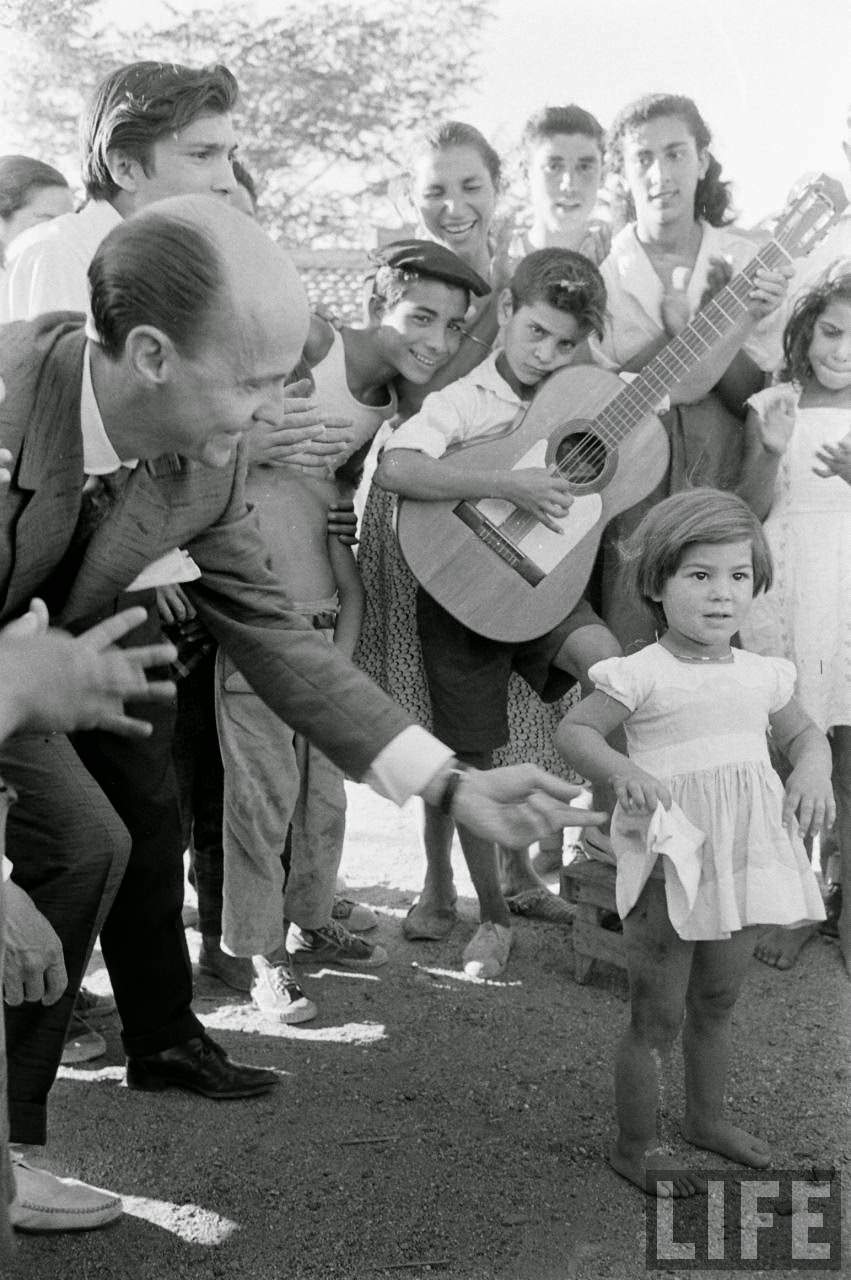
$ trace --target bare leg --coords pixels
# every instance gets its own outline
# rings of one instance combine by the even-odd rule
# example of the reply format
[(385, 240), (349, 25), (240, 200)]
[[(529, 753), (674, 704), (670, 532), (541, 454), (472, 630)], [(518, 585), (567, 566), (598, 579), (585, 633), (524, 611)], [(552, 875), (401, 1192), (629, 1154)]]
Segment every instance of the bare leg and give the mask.
[(647, 1176), (658, 1169), (670, 1170), (671, 1158), (658, 1149), (658, 1115), (663, 1065), (681, 1028), (694, 944), (681, 941), (669, 921), (663, 881), (651, 879), (623, 924), (630, 981), (631, 1007), (630, 1025), (621, 1040), (615, 1061), (615, 1095), (618, 1132), (608, 1158), (616, 1171), (646, 1192), (666, 1196), (690, 1196), (702, 1189), (702, 1181), (686, 1170), (655, 1186)]
[(501, 845), (497, 847), (501, 886), (504, 896), (512, 896), (530, 889), (542, 889), (547, 890), (547, 886), (531, 865), (528, 847), (514, 848)]
[(770, 1161), (769, 1148), (761, 1139), (723, 1119), (722, 1114), (730, 1052), (732, 1011), (750, 963), (756, 929), (752, 927), (741, 930), (728, 940), (696, 943), (686, 1002), (686, 1017), (683, 1034), (686, 1095), (686, 1112), (682, 1127), (683, 1137), (693, 1145), (715, 1151), (728, 1158), (753, 1167), (765, 1167)]
[(840, 881), (843, 886), (843, 905), (838, 924), (840, 946), (846, 969), (851, 977), (851, 725), (834, 726), (831, 737), (834, 764), (833, 771), (833, 783), (837, 805), (837, 816), (835, 828), (840, 857)]
[(493, 842), (485, 840), (463, 827), (459, 827), (458, 832), (463, 854), (478, 898), (481, 923), (490, 922), (510, 927), (510, 915), (500, 885), (497, 870), (496, 846)]
[(426, 873), (423, 888), (418, 900), (408, 913), (402, 927), (403, 935), (409, 940), (440, 940), (450, 933), (456, 918), (455, 906), (456, 898), (451, 861), (451, 847), (455, 829), (452, 819), (433, 806), (422, 804), (422, 838), (426, 861)]

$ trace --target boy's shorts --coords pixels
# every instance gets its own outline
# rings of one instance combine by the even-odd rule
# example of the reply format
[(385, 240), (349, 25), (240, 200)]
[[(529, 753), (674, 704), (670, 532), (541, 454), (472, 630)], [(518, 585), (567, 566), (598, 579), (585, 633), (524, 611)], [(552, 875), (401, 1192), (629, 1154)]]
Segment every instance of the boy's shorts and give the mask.
[(419, 587), (417, 594), (417, 622), (431, 702), (434, 734), (454, 751), (470, 753), (490, 752), (508, 741), (507, 703), (509, 676), (515, 670), (546, 703), (557, 700), (575, 684), (575, 677), (551, 665), (568, 635), (588, 625), (605, 625), (584, 598), (558, 626), (540, 638), (520, 643), (506, 643), (484, 638), (462, 625)]

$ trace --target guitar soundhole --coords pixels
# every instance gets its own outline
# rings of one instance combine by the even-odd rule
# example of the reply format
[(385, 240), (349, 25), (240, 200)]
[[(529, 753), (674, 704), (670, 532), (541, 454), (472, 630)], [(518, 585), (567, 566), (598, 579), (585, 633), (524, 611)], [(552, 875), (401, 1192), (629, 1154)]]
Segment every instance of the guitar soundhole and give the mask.
[(584, 486), (593, 485), (601, 476), (606, 466), (608, 455), (606, 447), (602, 440), (594, 434), (582, 432), (575, 432), (565, 436), (558, 445), (555, 452), (555, 460), (563, 476), (576, 486)]

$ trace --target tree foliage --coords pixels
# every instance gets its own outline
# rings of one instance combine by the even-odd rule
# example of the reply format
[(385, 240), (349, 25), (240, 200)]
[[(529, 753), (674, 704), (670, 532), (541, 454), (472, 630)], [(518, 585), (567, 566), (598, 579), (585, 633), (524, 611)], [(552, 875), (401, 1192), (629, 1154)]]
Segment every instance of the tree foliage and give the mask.
[(16, 51), (0, 91), (0, 105), (24, 147), (52, 163), (76, 150), (76, 122), (85, 99), (105, 72), (121, 63), (149, 57), (188, 63), (225, 62), (239, 79), (242, 97), (238, 118), (242, 157), (258, 181), (266, 221), (292, 241), (308, 237), (315, 243), (363, 243), (368, 226), (380, 219), (388, 181), (402, 168), (407, 140), (426, 122), (452, 114), (477, 75), (477, 54), (490, 0), (421, 0), (407, 5), (351, 0), (293, 0), (272, 17), (257, 19), (249, 10), (223, 4), (186, 13), (171, 11), (167, 23), (122, 34), (103, 24), (98, 0), (5, 0), (2, 25), (17, 37)]

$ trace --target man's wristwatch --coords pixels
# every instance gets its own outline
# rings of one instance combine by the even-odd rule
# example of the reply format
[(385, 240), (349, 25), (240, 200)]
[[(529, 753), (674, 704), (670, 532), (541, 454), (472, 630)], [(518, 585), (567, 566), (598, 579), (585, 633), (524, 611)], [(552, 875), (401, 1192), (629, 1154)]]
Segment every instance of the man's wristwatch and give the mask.
[(447, 776), (443, 791), (437, 802), (436, 807), (445, 814), (451, 816), (452, 806), (460, 784), (467, 771), (467, 766), (461, 763), (456, 763), (450, 770)]

